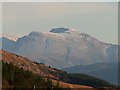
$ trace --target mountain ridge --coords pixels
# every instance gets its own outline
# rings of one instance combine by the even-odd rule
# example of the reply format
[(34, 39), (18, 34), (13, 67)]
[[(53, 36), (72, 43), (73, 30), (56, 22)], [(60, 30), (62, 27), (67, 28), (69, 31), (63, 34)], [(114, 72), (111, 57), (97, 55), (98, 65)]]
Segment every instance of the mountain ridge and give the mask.
[(18, 37), (13, 36), (3, 33), (1, 35), (0, 33), (0, 38), (2, 38), (3, 37), (13, 41), (17, 41), (18, 39)]
[(97, 77), (105, 80), (115, 84), (117, 85), (118, 83), (118, 63), (95, 63), (97, 64), (83, 65), (79, 65), (71, 67), (65, 68), (62, 69), (62, 70), (67, 72), (70, 73), (82, 73)]
[[(117, 54), (118, 50), (118, 46), (102, 42), (96, 39), (89, 35), (77, 32), (76, 30), (63, 28), (57, 28), (50, 30), (50, 32), (32, 32), (29, 34), (18, 39), (14, 44), (15, 45), (11, 47), (10, 46), (11, 50), (8, 50), (5, 48), (6, 51), (9, 51), (16, 54), (24, 56), (33, 60), (37, 62), (48, 64), (48, 65), (59, 68), (68, 67), (81, 64), (81, 65), (97, 63), (104, 62), (117, 62), (118, 58)], [(3, 46), (7, 43), (3, 44)]]

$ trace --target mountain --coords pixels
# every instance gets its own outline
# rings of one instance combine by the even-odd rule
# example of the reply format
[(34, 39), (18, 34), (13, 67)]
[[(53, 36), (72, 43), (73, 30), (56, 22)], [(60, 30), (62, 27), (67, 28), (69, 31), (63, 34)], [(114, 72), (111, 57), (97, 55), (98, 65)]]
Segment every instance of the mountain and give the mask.
[(14, 45), (15, 41), (13, 41), (5, 37), (1, 37), (3, 38), (0, 38), (0, 48), (5, 50), (13, 52), (11, 50)]
[(10, 49), (4, 48), (8, 46), (5, 45), (9, 45), (9, 41), (8, 44), (3, 42), (4, 50), (20, 55), (24, 56), (36, 62), (43, 63), (58, 68), (62, 68), (69, 67), (77, 65), (85, 65), (97, 63), (117, 62), (118, 60), (118, 46), (102, 42), (98, 40), (87, 34), (81, 33), (80, 33), (74, 29), (62, 28), (54, 28), (48, 32), (32, 32), (28, 35), (24, 36), (20, 38), (15, 42), (13, 46), (9, 46)]
[[(68, 74), (68, 73), (61, 70), (56, 69), (46, 65), (34, 62), (24, 57), (11, 53), (7, 52), (3, 50), (1, 50), (0, 53), (2, 56), (2, 69), (3, 79), (3, 85), (6, 89), (6, 87), (11, 88), (26, 88), (26, 90), (29, 86), (29, 88), (33, 88), (34, 85), (39, 88), (42, 87), (47, 88), (48, 86), (52, 88), (53, 86), (53, 88), (57, 85), (58, 87), (57, 82), (62, 87), (69, 86), (65, 88), (72, 88), (73, 86), (73, 90), (75, 90), (75, 88), (84, 88), (86, 90), (86, 88), (88, 89), (95, 88), (102, 88), (106, 87), (108, 88), (112, 88), (117, 87), (103, 80), (97, 78), (82, 74)], [(55, 86), (53, 85), (54, 83), (55, 85)], [(96, 90), (98, 89), (94, 89)]]
[(3, 33), (1, 35), (0, 33), (0, 38), (2, 38), (3, 37), (8, 39), (12, 41), (17, 41), (18, 39), (18, 37), (11, 36)]
[(69, 73), (82, 73), (97, 77), (105, 80), (112, 83), (117, 84), (118, 84), (118, 64), (116, 63), (97, 63), (97, 64), (83, 65), (79, 65), (71, 67), (61, 69), (68, 72)]
[(5, 34), (0, 34), (0, 49), (3, 49), (11, 52), (12, 48), (14, 44), (17, 40), (19, 38)]

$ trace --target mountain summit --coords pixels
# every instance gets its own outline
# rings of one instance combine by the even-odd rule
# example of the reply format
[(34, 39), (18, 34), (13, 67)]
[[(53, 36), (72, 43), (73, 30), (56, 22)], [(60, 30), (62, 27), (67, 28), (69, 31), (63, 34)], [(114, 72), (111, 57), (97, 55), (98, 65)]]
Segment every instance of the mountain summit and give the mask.
[[(32, 32), (28, 35), (20, 38), (10, 46), (5, 46), (10, 44), (9, 43), (9, 42), (2, 43), (2, 44), (4, 47), (5, 45), (4, 50), (9, 51), (13, 53), (27, 57), (37, 62), (44, 63), (54, 67), (60, 68), (69, 67), (77, 65), (85, 65), (97, 63), (117, 62), (118, 60), (118, 53), (117, 55), (118, 50), (118, 46), (102, 42), (87, 34), (77, 32), (77, 31), (73, 29), (61, 28), (55, 28), (51, 30), (49, 31), (51, 32)], [(9, 49), (6, 48), (9, 47)]]
[(55, 33), (59, 33), (72, 32), (76, 32), (76, 30), (74, 29), (62, 28), (52, 28), (54, 29), (50, 30), (50, 32)]

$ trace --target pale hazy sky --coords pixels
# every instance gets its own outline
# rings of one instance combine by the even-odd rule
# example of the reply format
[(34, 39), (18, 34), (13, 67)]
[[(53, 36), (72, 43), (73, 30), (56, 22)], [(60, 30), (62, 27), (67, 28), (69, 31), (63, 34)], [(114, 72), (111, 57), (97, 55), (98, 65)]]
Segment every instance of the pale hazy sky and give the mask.
[(33, 2), (29, 3), (22, 2), (24, 3), (15, 3), (9, 2), (11, 3), (2, 3), (2, 29), (3, 33), (6, 33), (15, 36), (20, 37), (28, 34), (32, 31), (36, 31), (45, 32), (50, 31), (52, 28), (57, 27), (63, 27), (74, 28), (78, 31), (82, 33), (86, 33), (89, 34), (102, 41), (110, 43), (118, 43), (118, 3), (116, 2), (112, 3), (108, 2), (104, 3), (92, 2), (87, 3), (89, 2), (81, 3), (83, 2), (72, 3), (68, 2), (64, 3), (47, 2), (45, 3), (41, 2), (37, 3)]

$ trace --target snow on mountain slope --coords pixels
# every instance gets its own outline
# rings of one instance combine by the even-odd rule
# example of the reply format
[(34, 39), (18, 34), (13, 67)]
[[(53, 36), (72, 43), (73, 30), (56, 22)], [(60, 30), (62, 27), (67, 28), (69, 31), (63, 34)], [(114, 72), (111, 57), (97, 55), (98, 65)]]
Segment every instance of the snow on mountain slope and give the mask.
[(32, 32), (28, 35), (20, 38), (17, 40), (12, 48), (12, 52), (20, 55), (25, 56), (33, 60), (47, 64), (51, 66), (59, 68), (68, 67), (76, 65), (83, 65), (96, 63), (107, 62), (117, 62), (118, 57), (117, 56), (117, 45), (113, 45), (101, 42), (89, 35), (77, 32), (75, 29), (59, 28), (55, 28), (48, 32), (43, 32), (45, 33), (37, 32)]
[(3, 37), (8, 39), (12, 41), (17, 41), (18, 38), (16, 37), (5, 34), (0, 34), (0, 38), (2, 38)]
[(11, 51), (15, 42), (15, 40), (16, 42), (18, 38), (16, 37), (5, 34), (0, 34), (0, 49), (5, 49), (3, 50)]

